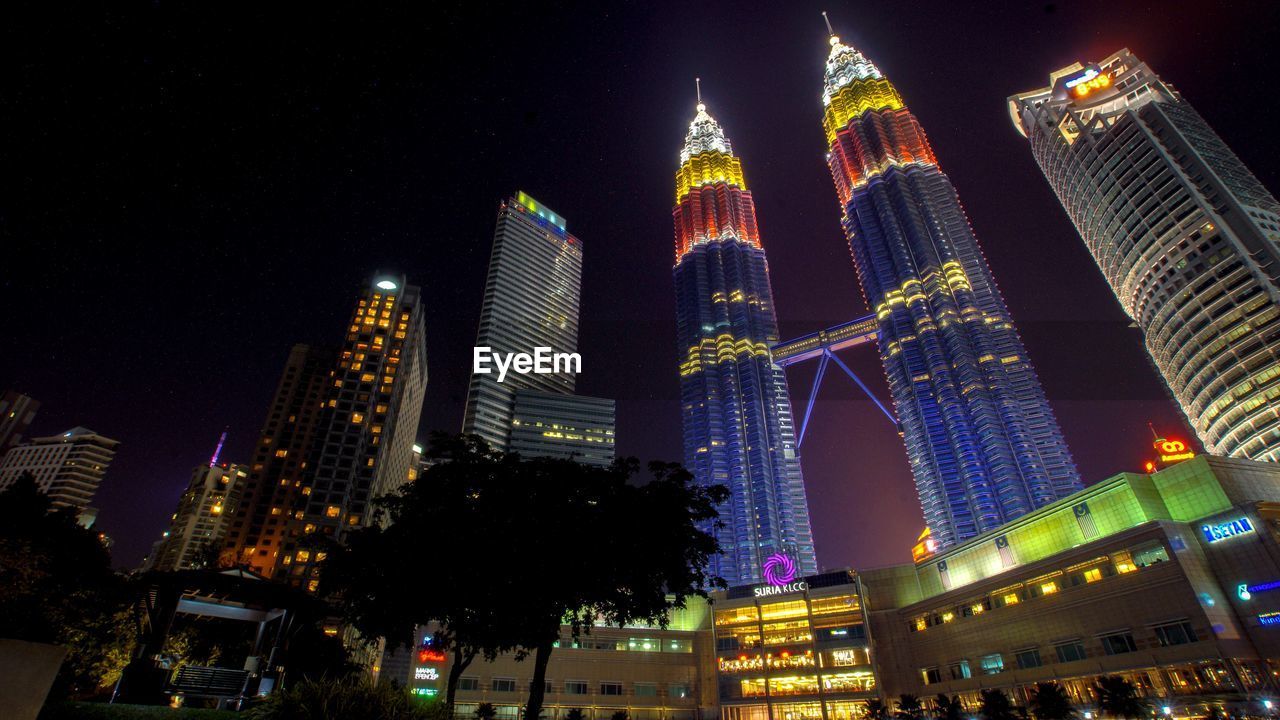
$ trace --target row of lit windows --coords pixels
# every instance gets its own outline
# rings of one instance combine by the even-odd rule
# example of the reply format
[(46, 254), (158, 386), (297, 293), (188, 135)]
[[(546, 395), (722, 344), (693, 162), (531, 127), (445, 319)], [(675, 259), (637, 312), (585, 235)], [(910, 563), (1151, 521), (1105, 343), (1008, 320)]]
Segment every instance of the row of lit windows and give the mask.
[(1157, 542), (1133, 549), (1121, 551), (1028, 580), (948, 608), (936, 610), (912, 619), (907, 625), (913, 633), (931, 627), (950, 623), (959, 618), (978, 616), (988, 611), (1014, 605), (1036, 598), (1055, 594), (1064, 588), (1093, 583), (1114, 575), (1128, 573), (1149, 565), (1169, 560), (1169, 556), (1163, 545)]

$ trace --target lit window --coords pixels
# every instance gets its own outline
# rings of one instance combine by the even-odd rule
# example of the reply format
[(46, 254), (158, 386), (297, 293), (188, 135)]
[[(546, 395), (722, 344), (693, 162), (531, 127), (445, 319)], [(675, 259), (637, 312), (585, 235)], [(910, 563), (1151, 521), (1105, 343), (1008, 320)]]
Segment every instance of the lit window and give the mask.
[(288, 449), (280, 449), (275, 451), (275, 457), (282, 458), (286, 457), (288, 453)]
[(363, 413), (353, 412), (351, 416), (351, 422), (354, 424), (361, 424), (364, 419)]
[(1055, 593), (1059, 590), (1056, 582), (1051, 581), (1040, 585), (1040, 589), (1042, 594), (1046, 595)]
[(309, 580), (307, 587), (308, 592), (316, 592), (318, 585), (318, 580)]
[(325, 513), (326, 517), (335, 518), (339, 516), (341, 511), (339, 507), (334, 505), (329, 505), (326, 509)]
[(1092, 568), (1085, 571), (1083, 575), (1086, 581), (1090, 583), (1098, 581), (1102, 579), (1102, 573), (1100, 568)]
[(951, 622), (954, 618), (954, 613), (950, 612), (946, 612), (942, 614), (942, 622), (947, 623)]
[(307, 550), (299, 550), (296, 555), (296, 560), (301, 563), (309, 562), (310, 556), (310, 552)]

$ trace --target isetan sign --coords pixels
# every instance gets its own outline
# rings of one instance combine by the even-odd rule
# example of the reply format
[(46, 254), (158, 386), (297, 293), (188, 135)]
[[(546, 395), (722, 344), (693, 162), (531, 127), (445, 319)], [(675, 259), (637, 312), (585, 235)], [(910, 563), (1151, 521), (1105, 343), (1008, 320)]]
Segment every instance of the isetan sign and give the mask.
[(1201, 529), (1207, 543), (1215, 543), (1233, 537), (1254, 532), (1254, 528), (1247, 517), (1241, 517), (1227, 522), (1202, 525)]

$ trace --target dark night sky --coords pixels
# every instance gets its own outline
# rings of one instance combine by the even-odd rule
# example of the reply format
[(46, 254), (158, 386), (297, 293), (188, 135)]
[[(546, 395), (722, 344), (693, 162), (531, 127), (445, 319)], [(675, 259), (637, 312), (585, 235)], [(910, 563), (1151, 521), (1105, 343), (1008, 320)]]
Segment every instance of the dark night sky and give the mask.
[[(58, 18), (13, 12), (0, 30), (0, 383), (43, 401), (34, 434), (53, 434), (80, 423), (124, 442), (98, 496), (101, 525), (116, 538), (116, 564), (133, 566), (161, 532), (193, 466), (207, 458), (223, 426), (231, 425), (227, 460), (248, 458), (290, 344), (337, 342), (360, 279), (378, 268), (402, 270), (423, 287), (427, 303), (430, 382), (421, 431), (459, 428), (497, 202), (519, 187), (564, 215), (585, 246), (580, 392), (618, 398), (619, 452), (647, 459), (680, 459), (680, 437), (671, 267), (673, 179), (678, 149), (693, 113), (693, 77), (702, 76), (705, 100), (741, 155), (756, 201), (784, 336), (805, 333), (864, 313), (825, 162), (819, 93), (827, 45), (819, 10), (829, 10), (838, 32), (887, 72), (928, 132), (942, 164), (957, 187), (1087, 482), (1139, 467), (1149, 443), (1148, 420), (1170, 433), (1188, 433), (1180, 415), (1007, 115), (1006, 96), (1046, 84), (1049, 71), (1128, 46), (1180, 89), (1271, 189), (1280, 188), (1275, 122), (1280, 105), (1267, 71), (1280, 4), (1153, 2), (1061, 3), (823, 2), (696, 2), (515, 6), (475, 2), (422, 15), (368, 9), (157, 2), (105, 10), (61, 10)], [(901, 441), (844, 377), (829, 375), (803, 453), (820, 563), (866, 567), (904, 561), (922, 524)], [(883, 376), (873, 349), (861, 348), (845, 358), (886, 399)], [(797, 407), (807, 397), (812, 367), (789, 375)]]

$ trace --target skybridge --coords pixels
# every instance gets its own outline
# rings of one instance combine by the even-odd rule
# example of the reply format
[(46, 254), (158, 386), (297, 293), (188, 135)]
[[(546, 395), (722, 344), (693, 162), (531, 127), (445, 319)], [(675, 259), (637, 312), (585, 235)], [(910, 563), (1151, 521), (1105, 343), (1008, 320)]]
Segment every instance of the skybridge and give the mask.
[(784, 369), (798, 363), (817, 359), (819, 364), (802, 420), (797, 441), (797, 449), (802, 444), (817, 395), (829, 363), (834, 362), (875, 404), (890, 422), (900, 430), (897, 419), (854, 372), (835, 353), (839, 351), (873, 342), (877, 337), (877, 324), (875, 315), (870, 315), (853, 320), (791, 340), (777, 343), (771, 347), (773, 363)]

